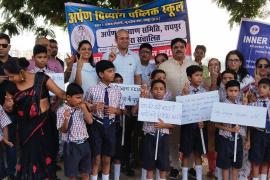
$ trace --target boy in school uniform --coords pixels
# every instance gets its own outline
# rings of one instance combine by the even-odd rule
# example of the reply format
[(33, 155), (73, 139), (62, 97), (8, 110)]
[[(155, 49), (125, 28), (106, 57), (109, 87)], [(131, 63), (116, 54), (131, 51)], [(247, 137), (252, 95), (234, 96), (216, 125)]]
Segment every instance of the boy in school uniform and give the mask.
[(219, 88), (218, 92), (219, 91), (220, 102), (224, 102), (226, 98), (226, 91), (225, 86), (228, 81), (233, 80), (237, 80), (237, 75), (235, 71), (231, 70), (228, 69), (228, 70), (223, 71), (221, 74), (221, 80)]
[[(188, 180), (188, 168), (190, 156), (193, 153), (195, 160), (196, 179), (198, 180), (202, 180), (202, 160), (201, 156), (203, 153), (203, 149), (200, 131), (204, 126), (204, 122), (198, 122), (200, 123), (195, 123), (184, 125), (181, 126), (180, 145), (180, 150), (179, 148), (180, 156), (181, 160), (182, 158), (182, 179), (184, 180)], [(200, 66), (196, 65), (190, 65), (186, 70), (187, 76), (190, 82), (190, 86), (187, 82), (181, 94), (181, 95), (185, 95), (203, 93), (207, 91), (202, 87), (203, 77), (203, 70)], [(205, 127), (203, 130), (205, 146), (207, 147), (207, 132)]]
[[(120, 176), (121, 168), (121, 161), (123, 157), (122, 154), (123, 153), (122, 148), (123, 148), (121, 142), (122, 144), (122, 136), (121, 115), (117, 115), (115, 118), (116, 134), (116, 144), (115, 153), (113, 158), (114, 162), (114, 180), (119, 180)], [(115, 73), (114, 81), (112, 82), (119, 84), (123, 84), (123, 78), (119, 73)]]
[[(143, 147), (143, 168), (147, 170), (147, 175), (146, 179), (149, 180), (153, 180), (153, 170), (158, 169), (159, 171), (159, 177), (155, 177), (160, 180), (165, 180), (166, 178), (166, 172), (170, 171), (169, 156), (169, 129), (173, 128), (174, 126), (170, 124), (164, 123), (160, 118), (158, 123), (148, 122), (144, 122), (143, 127), (144, 136)], [(153, 99), (162, 100), (163, 100), (166, 92), (166, 85), (164, 81), (160, 80), (155, 80), (151, 82), (151, 90), (150, 90), (153, 97)], [(160, 130), (159, 139), (158, 152), (157, 156), (157, 160), (155, 160), (155, 153), (157, 133), (157, 130)]]
[(93, 148), (93, 154), (94, 156), (92, 173), (91, 178), (93, 180), (97, 180), (98, 169), (101, 161), (102, 161), (102, 180), (109, 180), (110, 164), (111, 158), (115, 154), (116, 134), (116, 127), (114, 122), (116, 115), (120, 115), (125, 108), (123, 100), (120, 89), (110, 84), (113, 82), (115, 74), (115, 68), (112, 62), (103, 60), (100, 60), (96, 65), (96, 72), (98, 76), (101, 80), (97, 85), (89, 89), (89, 90), (84, 99), (92, 104), (93, 104), (92, 108), (94, 122), (91, 128), (92, 135), (90, 140)]
[[(224, 180), (228, 180), (230, 176), (229, 173), (229, 169), (232, 168), (232, 175), (231, 173), (232, 180), (237, 180), (238, 178), (238, 172), (241, 167), (242, 167), (243, 155), (243, 143), (242, 137), (240, 131), (244, 131), (243, 128), (245, 127), (229, 124), (217, 123), (215, 128), (218, 128), (218, 137), (219, 141), (217, 145), (217, 167), (221, 168), (222, 170), (222, 179)], [(240, 87), (240, 83), (236, 80), (230, 80), (232, 81), (228, 81), (225, 87), (226, 91), (227, 97), (224, 102), (226, 103), (235, 104), (243, 104), (239, 101)], [(234, 155), (235, 133), (239, 133), (237, 139), (237, 151), (236, 162), (233, 162)], [(247, 137), (245, 140), (245, 144), (249, 144), (249, 140)]]
[(81, 87), (74, 83), (68, 85), (66, 92), (67, 97), (66, 100), (66, 104), (65, 104), (57, 110), (57, 129), (61, 131), (62, 135), (62, 139), (65, 143), (64, 144), (64, 172), (65, 176), (72, 180), (76, 179), (76, 178), (80, 173), (83, 180), (89, 180), (89, 176), (91, 168), (91, 153), (90, 146), (87, 140), (89, 137), (85, 123), (90, 124), (93, 122), (91, 113), (89, 111), (86, 104), (83, 101), (83, 91)]
[(268, 169), (270, 162), (270, 123), (269, 114), (270, 102), (269, 98), (270, 90), (270, 79), (266, 78), (262, 78), (258, 83), (258, 98), (255, 103), (251, 103), (252, 106), (263, 107), (267, 107), (268, 111), (267, 110), (266, 123), (266, 127), (265, 129), (257, 128), (252, 128), (251, 131), (251, 148), (249, 152), (249, 160), (251, 161), (252, 165), (252, 174), (253, 180), (265, 180), (267, 179), (267, 175)]

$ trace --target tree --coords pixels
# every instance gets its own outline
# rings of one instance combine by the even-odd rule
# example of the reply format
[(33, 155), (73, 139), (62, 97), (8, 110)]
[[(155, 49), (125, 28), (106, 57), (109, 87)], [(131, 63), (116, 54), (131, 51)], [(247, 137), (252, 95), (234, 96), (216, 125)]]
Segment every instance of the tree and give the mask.
[(229, 15), (230, 17), (229, 22), (232, 27), (234, 23), (239, 23), (241, 22), (241, 18), (252, 18), (259, 17), (263, 18), (269, 15), (270, 13), (270, 12), (267, 8), (267, 6), (269, 2), (269, 0), (214, 0), (214, 2), (216, 2), (218, 6), (224, 8), (230, 13)]
[[(7, 32), (11, 35), (18, 35), (21, 31), (26, 30), (30, 30), (35, 32), (37, 36), (44, 36), (48, 35), (54, 38), (54, 33), (51, 29), (51, 26), (54, 25), (62, 27), (66, 27), (65, 18), (64, 8), (64, 4), (67, 0), (0, 0), (0, 6), (3, 12), (2, 14), (4, 21), (3, 23), (0, 23), (0, 30), (3, 32)], [(243, 0), (243, 3), (239, 3), (234, 0), (214, 0), (219, 7), (226, 8), (230, 13), (230, 24), (236, 23), (240, 22), (241, 17), (253, 18), (260, 15), (263, 11), (266, 15), (267, 11), (262, 8), (268, 0)], [(90, 4), (92, 5), (110, 8), (116, 8), (114, 9), (133, 7), (137, 4), (142, 4), (150, 2), (152, 0), (71, 0), (68, 2), (83, 3)], [(37, 22), (39, 20), (43, 20), (45, 25), (39, 26)]]

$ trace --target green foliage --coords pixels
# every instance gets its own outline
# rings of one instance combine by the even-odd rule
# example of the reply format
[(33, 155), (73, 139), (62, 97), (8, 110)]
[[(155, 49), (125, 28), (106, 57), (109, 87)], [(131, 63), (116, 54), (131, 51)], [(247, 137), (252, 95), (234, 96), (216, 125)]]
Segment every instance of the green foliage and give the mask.
[[(65, 22), (64, 3), (68, 1), (65, 0), (0, 0), (0, 7), (2, 11), (2, 18), (5, 21), (0, 23), (0, 29), (2, 32), (6, 32), (10, 35), (17, 35), (24, 30), (30, 30), (34, 32), (38, 36), (49, 36), (53, 37), (55, 36), (51, 28), (52, 25), (60, 26), (65, 28), (66, 24)], [(230, 19), (229, 23), (232, 25), (235, 23), (239, 23), (242, 17), (253, 18), (259, 16), (268, 15), (270, 12), (262, 8), (268, 0), (243, 0), (243, 3), (239, 3), (234, 0), (213, 0), (218, 6), (226, 9), (229, 11)], [(118, 9), (127, 8), (146, 3), (151, 2), (151, 0), (70, 0), (70, 2), (81, 3), (89, 4), (102, 7)], [(39, 25), (38, 21), (44, 21), (43, 25)]]
[(241, 22), (241, 18), (249, 18), (262, 17), (262, 18), (268, 15), (269, 15), (269, 10), (266, 8), (265, 8), (269, 0), (244, 0), (241, 2), (236, 1), (238, 0), (214, 0), (214, 2), (216, 2), (218, 6), (226, 9), (229, 13), (230, 19), (229, 18), (229, 23), (231, 26), (232, 27), (234, 23), (238, 23), (237, 24)]

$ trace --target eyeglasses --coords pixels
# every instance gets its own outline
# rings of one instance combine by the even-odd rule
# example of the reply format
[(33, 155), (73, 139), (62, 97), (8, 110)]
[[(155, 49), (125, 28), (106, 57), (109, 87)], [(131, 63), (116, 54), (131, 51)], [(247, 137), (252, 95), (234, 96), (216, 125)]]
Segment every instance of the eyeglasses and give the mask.
[(151, 54), (151, 51), (147, 51), (141, 50), (142, 51), (138, 51), (142, 54), (147, 54), (147, 55)]
[(269, 65), (267, 64), (260, 64), (256, 67), (261, 68), (269, 68)]
[(10, 44), (0, 44), (0, 47), (7, 48), (9, 45)]

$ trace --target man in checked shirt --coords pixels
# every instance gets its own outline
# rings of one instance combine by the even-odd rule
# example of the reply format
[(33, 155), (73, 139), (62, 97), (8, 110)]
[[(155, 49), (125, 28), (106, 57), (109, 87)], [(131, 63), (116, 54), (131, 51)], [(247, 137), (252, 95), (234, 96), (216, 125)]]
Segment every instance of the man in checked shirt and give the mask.
[(91, 136), (90, 141), (93, 149), (93, 153), (94, 157), (93, 164), (91, 179), (93, 180), (97, 180), (98, 169), (101, 161), (102, 161), (102, 180), (109, 180), (110, 165), (110, 161), (113, 156), (115, 152), (116, 136), (116, 127), (114, 123), (116, 115), (120, 115), (125, 108), (122, 96), (119, 88), (111, 85), (114, 79), (115, 73), (115, 69), (113, 63), (109, 61), (101, 60), (96, 65), (96, 70), (97, 74), (101, 81), (95, 86), (89, 89), (85, 97), (85, 100), (93, 105), (92, 109), (94, 121), (91, 130)]

